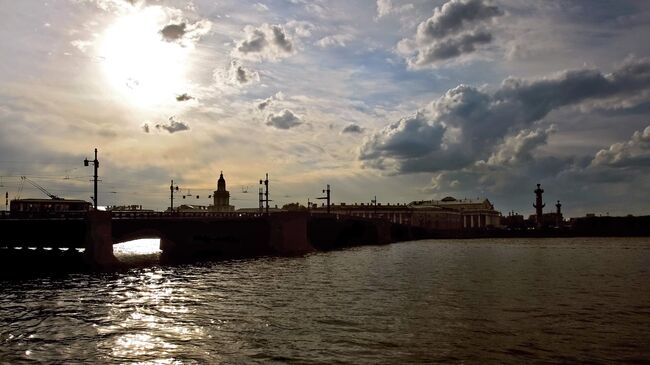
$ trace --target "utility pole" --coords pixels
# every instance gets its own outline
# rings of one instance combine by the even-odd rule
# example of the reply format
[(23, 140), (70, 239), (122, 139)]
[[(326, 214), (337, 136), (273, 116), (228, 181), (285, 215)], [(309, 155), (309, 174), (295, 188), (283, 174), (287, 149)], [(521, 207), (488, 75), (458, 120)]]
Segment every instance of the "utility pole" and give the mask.
[(171, 181), (170, 188), (170, 199), (171, 203), (170, 208), (170, 210), (173, 214), (174, 209), (173, 204), (174, 195), (174, 191), (179, 191), (179, 187), (177, 186), (178, 185), (174, 186), (173, 178)]
[(269, 182), (268, 173), (266, 173), (266, 176), (264, 180), (260, 180), (260, 185), (264, 184), (265, 189), (264, 196), (264, 200), (266, 204), (265, 207), (265, 214), (268, 215), (269, 213)]
[(373, 217), (376, 218), (377, 212), (377, 199), (376, 195), (375, 195), (373, 200), (370, 201), (373, 203), (374, 207)]
[(6, 192), (5, 197), (5, 210), (8, 211), (8, 192)]
[(259, 196), (258, 200), (259, 204), (259, 213), (263, 213), (264, 206), (263, 201), (264, 201), (263, 194), (263, 188), (261, 187), (260, 186), (258, 190)]
[(98, 174), (99, 162), (97, 158), (97, 152), (98, 154), (97, 148), (95, 148), (94, 153), (95, 153), (95, 157), (93, 161), (90, 161), (86, 158), (84, 161), (84, 166), (89, 166), (90, 163), (92, 163), (94, 167), (94, 174), (93, 178), (94, 184), (94, 194), (93, 198), (94, 206), (94, 210), (98, 210)]
[(327, 204), (327, 212), (329, 215), (330, 211), (330, 201), (331, 193), (330, 186), (331, 185), (327, 184), (327, 188), (322, 190), (323, 193), (326, 193), (326, 196), (317, 198), (318, 199), (325, 199)]

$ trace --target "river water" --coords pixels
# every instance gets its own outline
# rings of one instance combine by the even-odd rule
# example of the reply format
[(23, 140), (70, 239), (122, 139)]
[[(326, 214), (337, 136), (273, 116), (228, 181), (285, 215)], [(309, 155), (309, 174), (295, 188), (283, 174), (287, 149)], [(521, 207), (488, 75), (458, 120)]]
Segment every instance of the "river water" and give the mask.
[(309, 364), (542, 363), (650, 363), (650, 238), (577, 238), (555, 239), (432, 240), (363, 247), (290, 258), (264, 258), (175, 266), (138, 267), (119, 273), (76, 274), (0, 281), (0, 362), (83, 363), (224, 363), (228, 364), (283, 363)]

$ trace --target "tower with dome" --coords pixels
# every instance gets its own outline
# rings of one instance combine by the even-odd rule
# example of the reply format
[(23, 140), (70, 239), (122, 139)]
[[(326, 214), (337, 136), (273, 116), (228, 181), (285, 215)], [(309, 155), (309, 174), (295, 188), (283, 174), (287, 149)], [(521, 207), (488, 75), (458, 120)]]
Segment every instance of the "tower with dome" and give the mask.
[(229, 204), (230, 194), (226, 189), (226, 182), (223, 175), (223, 173), (221, 170), (220, 176), (217, 182), (217, 190), (213, 192), (213, 200), (214, 204), (209, 207), (209, 211), (222, 212), (233, 212), (235, 207)]

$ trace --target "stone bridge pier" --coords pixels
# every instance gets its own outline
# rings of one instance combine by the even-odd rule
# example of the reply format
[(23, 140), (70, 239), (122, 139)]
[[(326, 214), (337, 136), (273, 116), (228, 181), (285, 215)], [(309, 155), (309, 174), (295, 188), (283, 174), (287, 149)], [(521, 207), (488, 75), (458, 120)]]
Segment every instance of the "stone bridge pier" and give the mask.
[(98, 268), (111, 268), (116, 266), (120, 263), (115, 257), (113, 251), (112, 228), (112, 220), (110, 212), (100, 211), (90, 211), (86, 218), (85, 249), (85, 255), (91, 266)]

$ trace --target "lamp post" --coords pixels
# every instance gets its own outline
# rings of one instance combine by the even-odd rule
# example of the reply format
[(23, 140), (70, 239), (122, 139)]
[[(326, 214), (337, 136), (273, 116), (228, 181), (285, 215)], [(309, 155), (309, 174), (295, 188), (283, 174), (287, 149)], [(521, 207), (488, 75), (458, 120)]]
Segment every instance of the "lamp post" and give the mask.
[(94, 167), (94, 174), (93, 178), (94, 184), (94, 195), (92, 199), (93, 199), (94, 205), (94, 210), (98, 210), (98, 172), (99, 162), (97, 158), (97, 154), (98, 152), (96, 147), (94, 150), (95, 156), (94, 160), (89, 162), (88, 158), (84, 159), (84, 166), (89, 166), (90, 163), (92, 163)]
[(317, 198), (318, 199), (322, 200), (326, 200), (327, 207), (327, 211), (328, 215), (330, 212), (330, 192), (331, 194), (330, 186), (331, 185), (327, 184), (327, 188), (322, 190), (323, 193), (326, 193), (326, 196)]
[(170, 202), (171, 200), (170, 210), (173, 214), (174, 210), (173, 203), (174, 195), (174, 191), (179, 191), (179, 187), (177, 186), (178, 185), (174, 186), (173, 178), (171, 181), (170, 188)]
[(264, 199), (261, 201), (265, 202), (265, 214), (268, 215), (269, 213), (269, 182), (268, 173), (266, 173), (265, 178), (264, 180), (260, 179), (260, 185), (264, 185), (265, 190), (264, 193)]

